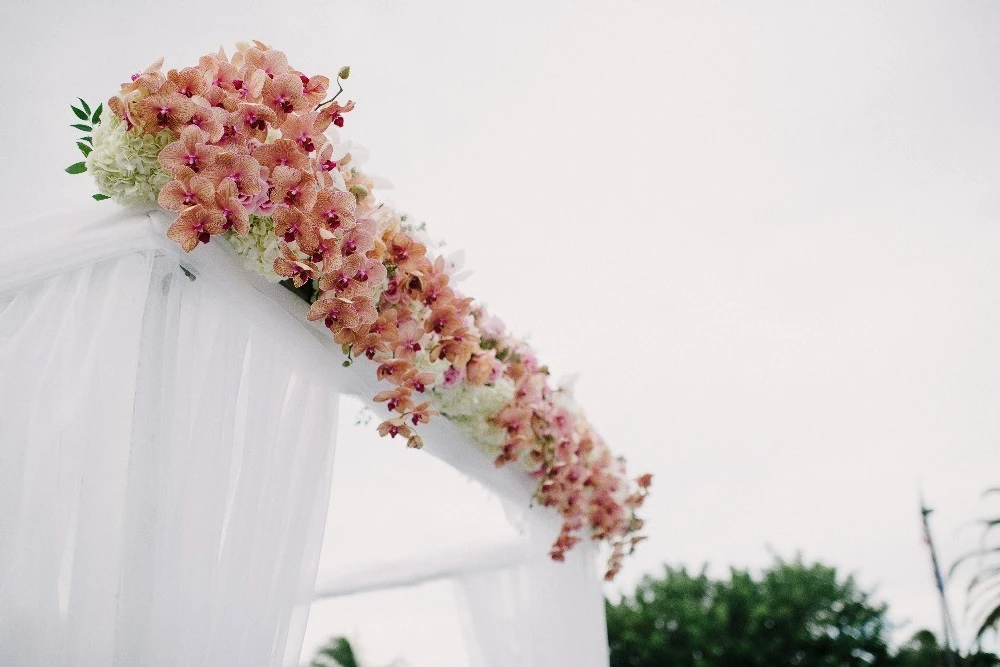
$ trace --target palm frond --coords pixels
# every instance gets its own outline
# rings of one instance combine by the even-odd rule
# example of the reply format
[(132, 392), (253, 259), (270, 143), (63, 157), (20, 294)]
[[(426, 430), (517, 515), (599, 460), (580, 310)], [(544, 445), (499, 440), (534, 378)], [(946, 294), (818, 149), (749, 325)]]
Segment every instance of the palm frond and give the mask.
[(984, 619), (977, 630), (976, 635), (977, 640), (981, 639), (985, 634), (991, 630), (995, 630), (1000, 622), (1000, 599), (998, 599), (996, 606)]
[[(995, 530), (1000, 527), (1000, 517), (984, 518), (978, 522), (982, 529), (979, 548), (960, 557), (950, 568), (950, 574), (954, 574), (956, 570), (973, 563), (974, 571), (966, 587), (967, 598), (966, 605), (966, 612), (975, 619), (978, 626), (976, 637), (979, 641), (987, 632), (1000, 630), (1000, 540), (997, 540)], [(993, 487), (984, 492), (983, 497), (1000, 493), (1000, 487)]]

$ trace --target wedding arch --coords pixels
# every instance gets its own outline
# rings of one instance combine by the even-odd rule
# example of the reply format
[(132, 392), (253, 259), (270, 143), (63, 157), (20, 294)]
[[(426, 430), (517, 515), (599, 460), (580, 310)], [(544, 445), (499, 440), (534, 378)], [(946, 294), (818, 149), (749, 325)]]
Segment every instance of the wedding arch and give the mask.
[[(612, 578), (641, 538), (637, 511), (650, 487), (650, 475), (630, 478), (565, 390), (555, 388), (531, 349), (451, 281), (454, 270), (422, 229), (378, 201), (351, 145), (336, 134), (354, 103), (338, 103), (347, 67), (332, 81), (293, 70), (282, 53), (256, 43), (204, 56), (197, 66), (162, 73), (160, 62), (134, 75), (108, 103), (74, 105), (84, 160), (66, 171), (93, 175), (100, 199), (118, 202), (39, 218), (0, 250), (0, 665), (297, 665), (309, 605), (317, 598), (447, 577), (460, 581), (480, 665), (607, 665), (607, 651), (598, 563), (600, 548), (607, 552), (606, 578)], [(339, 396), (358, 395), (380, 414), (379, 434), (428, 452), (496, 493), (522, 538), (515, 543), (350, 572), (316, 586), (316, 570), (329, 497)]]

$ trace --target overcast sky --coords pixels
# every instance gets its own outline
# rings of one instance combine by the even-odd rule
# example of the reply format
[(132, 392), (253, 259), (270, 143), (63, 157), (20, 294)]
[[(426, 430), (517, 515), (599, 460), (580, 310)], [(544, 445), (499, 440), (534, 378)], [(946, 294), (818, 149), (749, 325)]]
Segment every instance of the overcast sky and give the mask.
[[(0, 26), (1, 189), (9, 222), (54, 206), (85, 206), (93, 185), (61, 170), (75, 158), (68, 105), (77, 94), (95, 102), (162, 54), (171, 68), (194, 64), (200, 54), (253, 37), (284, 50), (295, 68), (332, 75), (344, 63), (352, 66), (347, 95), (358, 102), (342, 134), (372, 151), (367, 169), (396, 185), (382, 196), (421, 220), (452, 249), (464, 248), (473, 275), (464, 287), (531, 340), (557, 374), (581, 373), (576, 394), (592, 420), (635, 473), (654, 472), (656, 482), (646, 510), (650, 537), (608, 593), (627, 587), (662, 563), (758, 566), (799, 552), (851, 572), (888, 602), (904, 636), (939, 619), (917, 512), (918, 484), (928, 497), (944, 563), (975, 545), (981, 490), (1000, 483), (1000, 273), (1000, 129), (1000, 5), (989, 2), (500, 2), (288, 2), (270, 7), (228, 0), (207, 3), (7, 2), (14, 18)], [(353, 424), (357, 403), (346, 405), (324, 568), (400, 549), (420, 538), (459, 545), (503, 530), (497, 507), (482, 491), (421, 453), (401, 451)], [(323, 604), (309, 631), (310, 646), (332, 632), (351, 633), (375, 662), (406, 656), (414, 666), (462, 664), (458, 625), (447, 585)], [(961, 590), (951, 590), (953, 610), (967, 638)]]

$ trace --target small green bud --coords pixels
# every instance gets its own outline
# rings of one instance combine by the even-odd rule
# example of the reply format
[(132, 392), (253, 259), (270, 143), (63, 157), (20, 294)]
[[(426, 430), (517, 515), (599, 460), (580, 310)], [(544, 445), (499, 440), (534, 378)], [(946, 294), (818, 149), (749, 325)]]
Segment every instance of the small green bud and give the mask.
[(344, 66), (339, 70), (338, 74), (338, 78), (345, 80), (349, 78), (350, 72), (350, 66)]

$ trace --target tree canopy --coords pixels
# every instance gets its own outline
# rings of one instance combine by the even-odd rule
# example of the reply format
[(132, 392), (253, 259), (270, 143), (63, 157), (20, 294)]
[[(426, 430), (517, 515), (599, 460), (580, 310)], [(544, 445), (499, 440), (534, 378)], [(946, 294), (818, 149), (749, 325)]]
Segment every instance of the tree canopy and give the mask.
[[(789, 563), (780, 559), (757, 576), (747, 570), (732, 569), (724, 579), (709, 578), (706, 567), (695, 573), (665, 565), (663, 577), (644, 577), (634, 594), (606, 605), (611, 667), (771, 667), (780, 666), (823, 667), (944, 667), (943, 655), (932, 632), (924, 631), (894, 653), (890, 647), (887, 605), (875, 601), (870, 593), (861, 589), (852, 576), (840, 577), (834, 568), (817, 563), (805, 565), (799, 557)], [(955, 662), (962, 667), (1000, 665), (993, 654), (979, 654), (978, 662)]]

